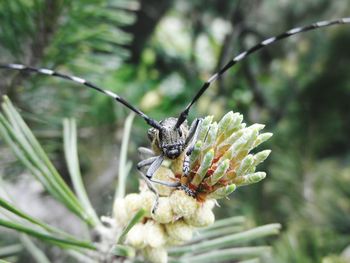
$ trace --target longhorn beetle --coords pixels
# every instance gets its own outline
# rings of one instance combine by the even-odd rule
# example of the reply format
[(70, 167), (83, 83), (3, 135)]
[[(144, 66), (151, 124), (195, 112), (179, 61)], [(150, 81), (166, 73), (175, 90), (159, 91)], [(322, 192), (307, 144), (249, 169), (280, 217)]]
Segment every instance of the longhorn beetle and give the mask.
[[(193, 105), (203, 94), (217, 78), (224, 74), (227, 70), (253, 53), (280, 40), (284, 39), (296, 34), (324, 27), (341, 24), (350, 24), (350, 17), (347, 17), (338, 19), (318, 22), (302, 27), (296, 27), (276, 36), (268, 38), (245, 51), (239, 54), (231, 60), (221, 69), (207, 80), (183, 111), (180, 114), (178, 118), (170, 117), (159, 122), (151, 118), (118, 95), (111, 91), (103, 89), (90, 82), (79, 77), (59, 73), (49, 69), (31, 67), (20, 64), (0, 64), (0, 68), (32, 72), (61, 78), (84, 85), (89, 88), (94, 89), (106, 95), (111, 97), (140, 116), (152, 127), (148, 131), (148, 137), (156, 147), (155, 155), (151, 150), (144, 148), (140, 148), (140, 151), (152, 156), (138, 163), (137, 167), (151, 190), (155, 192), (158, 198), (157, 192), (151, 182), (185, 190), (186, 193), (192, 196), (196, 194), (190, 189), (178, 182), (171, 183), (158, 180), (151, 178), (161, 165), (164, 159), (174, 160), (185, 152), (185, 158), (183, 162), (183, 172), (185, 177), (189, 171), (189, 161), (188, 159), (191, 154), (197, 135), (198, 128), (201, 122), (200, 118), (195, 119), (189, 128), (186, 120), (190, 110)], [(147, 167), (146, 175), (142, 173), (141, 169)]]

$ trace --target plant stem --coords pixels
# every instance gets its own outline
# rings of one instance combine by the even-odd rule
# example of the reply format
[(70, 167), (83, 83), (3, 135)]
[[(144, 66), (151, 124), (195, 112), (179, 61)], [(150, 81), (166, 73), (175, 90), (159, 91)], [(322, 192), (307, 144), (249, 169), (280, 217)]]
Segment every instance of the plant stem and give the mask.
[(131, 112), (126, 119), (124, 129), (122, 143), (120, 153), (120, 155), (118, 173), (118, 184), (116, 189), (115, 198), (123, 198), (125, 194), (126, 179), (129, 172), (130, 168), (128, 168), (127, 159), (127, 153), (129, 141), (130, 134), (133, 120), (136, 114), (132, 113)]

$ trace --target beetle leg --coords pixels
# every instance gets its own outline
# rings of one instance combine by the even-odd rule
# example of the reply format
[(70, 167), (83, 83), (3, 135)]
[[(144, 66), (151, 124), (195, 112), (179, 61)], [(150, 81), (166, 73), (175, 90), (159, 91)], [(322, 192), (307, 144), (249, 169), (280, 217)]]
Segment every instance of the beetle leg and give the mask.
[(185, 143), (187, 147), (183, 163), (183, 174), (185, 177), (188, 176), (188, 175), (190, 171), (190, 156), (194, 148), (195, 143), (196, 143), (199, 131), (199, 124), (201, 123), (202, 119), (203, 118), (197, 118), (191, 125), (188, 136)]
[(152, 183), (150, 179), (146, 177), (144, 173), (139, 170), (139, 172), (142, 178), (143, 178), (147, 185), (150, 191), (154, 193), (155, 195), (155, 200), (152, 207), (152, 215), (155, 212), (158, 206), (159, 202), (159, 195), (158, 191), (154, 185)]
[(158, 170), (162, 163), (164, 159), (165, 158), (161, 155), (157, 157), (148, 169), (146, 173), (146, 178), (152, 182), (170, 187), (176, 187), (180, 186), (180, 183), (175, 182), (173, 183), (155, 179), (152, 178), (156, 171)]
[(201, 118), (196, 118), (192, 123), (190, 127), (188, 135), (185, 142), (185, 143), (186, 148), (191, 141), (193, 145), (194, 144), (198, 136), (198, 130), (199, 125), (203, 119)]
[[(165, 158), (162, 155), (153, 157), (150, 158), (142, 161), (138, 163), (137, 167), (141, 175), (145, 181), (149, 189), (156, 195), (156, 199), (153, 205), (152, 212), (153, 214), (157, 208), (159, 200), (159, 196), (158, 192), (156, 188), (152, 183), (155, 183), (175, 188), (180, 186), (181, 184), (177, 182), (172, 183), (155, 179), (152, 178), (154, 174), (158, 169), (161, 165), (164, 159)], [(151, 165), (150, 166), (145, 174), (140, 170), (147, 165)]]
[(188, 154), (187, 156), (187, 152), (184, 157), (182, 172), (183, 170), (183, 176), (187, 177), (190, 171), (190, 158)]
[(144, 147), (139, 147), (138, 150), (139, 155), (142, 157), (145, 157), (140, 159), (150, 158), (148, 157), (154, 157), (155, 155), (155, 154), (151, 149)]
[(162, 185), (173, 188), (176, 188), (182, 185), (181, 184), (180, 182), (175, 182), (173, 183), (160, 180), (154, 179), (148, 179), (152, 182)]
[(158, 157), (159, 156), (154, 156), (152, 157), (151, 157), (147, 159), (140, 161), (137, 165), (137, 169), (140, 170), (145, 167), (150, 165), (155, 162), (155, 161)]
[[(162, 161), (164, 160), (163, 156), (155, 156), (148, 159), (141, 161), (137, 164), (137, 168), (140, 172), (145, 180), (170, 187), (175, 187), (173, 188), (180, 186), (180, 184), (176, 182), (173, 183), (159, 180), (155, 179), (152, 178), (154, 174), (158, 169), (161, 165)], [(145, 176), (142, 172), (141, 169), (147, 166), (150, 165)]]
[(149, 179), (151, 179), (157, 170), (158, 170), (162, 163), (164, 159), (164, 157), (162, 155), (158, 155), (160, 156), (152, 157), (153, 161), (148, 169), (146, 173), (146, 177)]

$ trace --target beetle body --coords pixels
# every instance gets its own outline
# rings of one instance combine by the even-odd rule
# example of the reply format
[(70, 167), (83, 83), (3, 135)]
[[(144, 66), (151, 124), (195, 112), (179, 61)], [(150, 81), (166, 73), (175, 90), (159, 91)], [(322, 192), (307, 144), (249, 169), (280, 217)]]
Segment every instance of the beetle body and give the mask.
[(157, 154), (162, 154), (166, 158), (173, 160), (177, 158), (182, 154), (186, 147), (186, 141), (188, 137), (189, 129), (188, 125), (186, 120), (179, 128), (176, 127), (177, 119), (178, 118), (170, 117), (160, 122), (162, 129), (149, 128), (148, 132), (148, 136), (151, 142), (152, 146), (152, 150)]

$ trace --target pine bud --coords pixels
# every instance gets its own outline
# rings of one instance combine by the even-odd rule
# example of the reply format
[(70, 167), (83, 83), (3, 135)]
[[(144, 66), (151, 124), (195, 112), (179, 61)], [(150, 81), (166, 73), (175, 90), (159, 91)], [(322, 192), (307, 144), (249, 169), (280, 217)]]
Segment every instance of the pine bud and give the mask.
[(145, 237), (146, 232), (145, 229), (145, 225), (141, 223), (137, 223), (139, 224), (134, 225), (128, 233), (126, 239), (126, 244), (130, 245), (133, 247), (138, 249), (143, 248), (146, 246), (145, 239), (146, 241), (146, 235)]
[(242, 129), (240, 130), (239, 130), (233, 133), (222, 142), (220, 146), (227, 145), (231, 145), (237, 141), (244, 133), (244, 130)]
[(208, 198), (211, 199), (219, 199), (224, 198), (231, 194), (236, 188), (236, 186), (235, 184), (231, 184), (224, 187), (219, 188), (213, 192), (208, 195)]
[(182, 220), (181, 220), (176, 221), (176, 222), (168, 224), (165, 225), (166, 231), (169, 236), (169, 238), (174, 239), (178, 241), (182, 241), (184, 242), (188, 241), (192, 239), (193, 232), (193, 228), (184, 221)]
[(203, 119), (199, 128), (198, 136), (197, 140), (204, 141), (209, 129), (210, 129), (210, 125), (212, 121), (213, 117), (214, 116), (207, 116), (207, 117)]
[(116, 198), (113, 205), (113, 216), (115, 219), (118, 226), (124, 226), (127, 222), (129, 218), (129, 217), (126, 210), (125, 203), (125, 199), (123, 198)]
[(152, 192), (148, 190), (141, 192), (141, 206), (146, 212), (145, 216), (148, 217), (152, 216), (151, 215), (152, 209), (155, 202), (155, 194)]
[[(159, 180), (167, 182), (174, 182), (173, 179), (174, 177), (175, 179), (174, 173), (170, 169), (163, 166), (161, 166), (156, 172), (153, 176), (153, 178)], [(158, 184), (154, 184), (157, 189), (160, 196), (169, 196), (173, 190), (173, 189), (167, 186), (162, 185)]]
[(202, 205), (197, 210), (191, 217), (187, 218), (185, 218), (186, 223), (192, 226), (197, 227), (205, 227), (213, 224), (215, 220), (215, 216), (211, 209), (208, 208), (208, 206)]
[(216, 122), (215, 122), (211, 124), (204, 143), (203, 148), (205, 150), (209, 148), (212, 148), (215, 143), (217, 135), (218, 130), (218, 126)]
[(125, 198), (125, 205), (126, 211), (129, 217), (133, 215), (135, 213), (141, 208), (142, 208), (142, 199), (140, 195), (135, 193), (131, 193), (133, 194), (128, 194)]
[(248, 138), (251, 136), (252, 132), (250, 131), (243, 133), (243, 134), (238, 140), (233, 143), (227, 151), (221, 158), (221, 160), (228, 159), (233, 159), (244, 146), (247, 142)]
[(149, 220), (145, 225), (144, 229), (145, 233), (145, 240), (146, 244), (152, 247), (160, 247), (164, 245), (166, 241), (166, 238), (165, 231), (162, 225), (159, 224), (152, 220)]
[(254, 143), (254, 147), (256, 147), (260, 145), (261, 144), (266, 141), (274, 135), (271, 133), (263, 133), (261, 134), (260, 134)]
[(252, 125), (247, 128), (252, 129), (253, 129), (259, 132), (261, 130), (265, 128), (265, 125), (263, 124), (256, 123)]
[(239, 176), (244, 175), (249, 169), (253, 164), (254, 163), (254, 159), (253, 155), (249, 154), (243, 159), (239, 167), (236, 172), (236, 175)]
[(206, 181), (209, 186), (212, 186), (216, 184), (225, 174), (228, 169), (230, 164), (230, 160), (229, 159), (225, 159), (219, 164), (215, 171)]
[(197, 160), (200, 155), (203, 143), (201, 140), (199, 140), (195, 143), (194, 148), (191, 154), (190, 159), (191, 169), (193, 168), (196, 163)]
[(252, 165), (256, 166), (261, 163), (270, 155), (271, 151), (272, 150), (266, 150), (262, 151), (254, 155), (254, 164)]
[(159, 247), (155, 248), (151, 247), (147, 247), (143, 250), (143, 254), (146, 260), (152, 263), (167, 263), (168, 261), (168, 255), (166, 249), (163, 247)]
[(197, 171), (197, 172), (192, 181), (192, 185), (197, 186), (201, 183), (205, 176), (207, 172), (211, 165), (214, 158), (214, 150), (212, 149), (206, 153), (202, 161), (200, 166)]
[(232, 120), (230, 124), (228, 126), (226, 130), (224, 131), (225, 135), (231, 134), (237, 130), (245, 127), (245, 125), (244, 123), (242, 127), (243, 115), (239, 113), (234, 113), (232, 116)]
[(232, 180), (233, 183), (235, 183), (240, 186), (244, 185), (248, 185), (251, 184), (256, 183), (262, 180), (266, 177), (266, 173), (264, 172), (255, 172), (257, 173), (248, 174), (243, 176), (239, 176)]
[(234, 114), (233, 111), (229, 111), (231, 112), (226, 113), (219, 122), (218, 125), (218, 135), (220, 135), (225, 132), (228, 128), (229, 126), (232, 122), (234, 118)]
[[(256, 126), (253, 125), (248, 128), (251, 132), (251, 133), (247, 133), (247, 135), (249, 134), (249, 136), (246, 137), (246, 142), (243, 148), (243, 150), (247, 151), (248, 152), (252, 149), (255, 142), (258, 137), (258, 130), (260, 125), (256, 125)], [(262, 124), (261, 126), (263, 126)]]
[(198, 206), (196, 199), (188, 195), (182, 190), (176, 190), (171, 194), (170, 199), (170, 203), (173, 211), (176, 216), (181, 217), (188, 217), (192, 215), (196, 210)]
[(214, 199), (207, 199), (203, 204), (203, 206), (207, 209), (214, 210), (212, 209), (216, 206), (214, 205), (217, 205), (217, 201)]
[(156, 221), (160, 223), (165, 224), (172, 222), (174, 220), (174, 216), (173, 211), (171, 206), (170, 201), (168, 197), (160, 197), (158, 207), (152, 215), (152, 218)]

